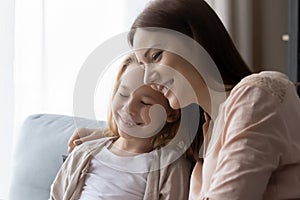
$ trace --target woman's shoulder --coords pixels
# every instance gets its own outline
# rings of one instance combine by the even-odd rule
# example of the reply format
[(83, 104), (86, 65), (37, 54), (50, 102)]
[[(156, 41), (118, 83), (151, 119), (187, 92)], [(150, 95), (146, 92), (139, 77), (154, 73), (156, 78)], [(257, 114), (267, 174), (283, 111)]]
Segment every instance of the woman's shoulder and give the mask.
[(258, 88), (268, 93), (274, 97), (280, 101), (278, 102), (283, 102), (284, 99), (286, 94), (286, 90), (291, 87), (294, 88), (294, 84), (290, 81), (286, 75), (280, 72), (274, 71), (263, 71), (259, 73), (255, 73), (244, 78), (235, 86), (231, 92), (232, 93), (240, 93), (242, 89), (243, 90), (254, 88)]

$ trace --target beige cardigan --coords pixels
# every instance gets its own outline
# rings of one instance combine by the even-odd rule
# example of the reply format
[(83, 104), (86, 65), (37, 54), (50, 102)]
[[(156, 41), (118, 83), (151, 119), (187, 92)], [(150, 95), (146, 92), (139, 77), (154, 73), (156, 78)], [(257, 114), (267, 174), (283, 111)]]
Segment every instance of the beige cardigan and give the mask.
[[(189, 183), (191, 168), (190, 162), (185, 157), (181, 156), (175, 161), (165, 167), (161, 168), (162, 163), (165, 163), (174, 158), (173, 156), (180, 155), (169, 150), (165, 151), (154, 150), (155, 155), (155, 159), (152, 163), (151, 169), (148, 175), (145, 193), (143, 200), (154, 200), (158, 199), (163, 200), (167, 199), (172, 200), (181, 200), (188, 199)], [(51, 187), (50, 200), (78, 200), (85, 180), (85, 176), (88, 170), (90, 162), (94, 155), (98, 153), (112, 138), (102, 138), (102, 139), (86, 142), (78, 147), (70, 154), (58, 173)]]

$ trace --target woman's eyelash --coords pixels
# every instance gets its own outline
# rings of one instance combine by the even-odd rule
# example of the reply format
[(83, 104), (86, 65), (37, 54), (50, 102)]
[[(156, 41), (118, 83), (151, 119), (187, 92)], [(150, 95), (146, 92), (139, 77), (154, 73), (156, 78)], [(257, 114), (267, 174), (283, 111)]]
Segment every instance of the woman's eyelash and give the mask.
[(157, 52), (152, 55), (152, 59), (153, 61), (157, 61), (161, 56), (163, 52), (164, 51), (160, 51), (158, 52)]

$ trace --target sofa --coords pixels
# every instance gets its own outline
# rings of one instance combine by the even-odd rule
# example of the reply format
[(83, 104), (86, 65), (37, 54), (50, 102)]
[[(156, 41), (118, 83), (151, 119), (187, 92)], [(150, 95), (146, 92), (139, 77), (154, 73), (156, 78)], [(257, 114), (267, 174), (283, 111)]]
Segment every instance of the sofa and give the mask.
[(84, 127), (91, 128), (102, 128), (106, 127), (106, 122), (76, 117), (62, 115), (44, 114), (36, 114), (28, 117), (24, 122), (20, 131), (14, 150), (12, 174), (9, 192), (9, 200), (45, 200), (49, 199), (50, 187), (59, 169), (63, 162), (62, 155), (67, 155), (67, 143), (70, 137), (76, 128)]

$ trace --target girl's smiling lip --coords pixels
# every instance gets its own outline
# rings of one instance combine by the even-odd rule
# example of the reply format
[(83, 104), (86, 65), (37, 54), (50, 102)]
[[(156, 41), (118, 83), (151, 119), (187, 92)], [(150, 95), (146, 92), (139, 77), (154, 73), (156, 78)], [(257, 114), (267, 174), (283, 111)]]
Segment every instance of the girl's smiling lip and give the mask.
[(118, 114), (119, 116), (119, 120), (124, 127), (126, 127), (131, 128), (137, 126), (141, 126), (142, 124), (143, 123), (135, 122), (130, 116), (126, 115), (126, 116), (120, 113)]

